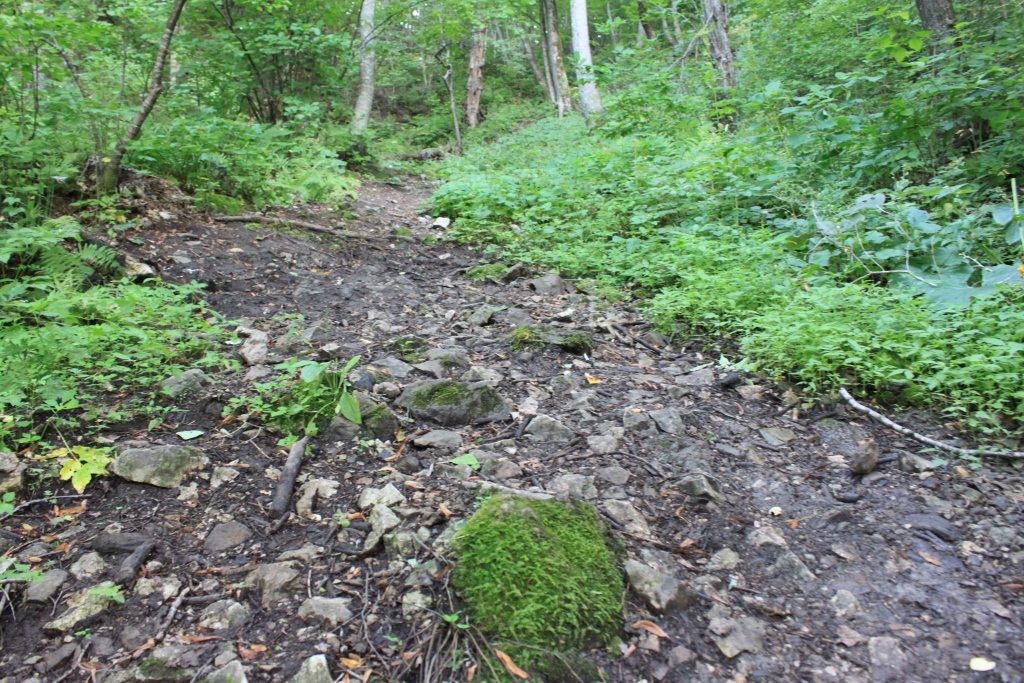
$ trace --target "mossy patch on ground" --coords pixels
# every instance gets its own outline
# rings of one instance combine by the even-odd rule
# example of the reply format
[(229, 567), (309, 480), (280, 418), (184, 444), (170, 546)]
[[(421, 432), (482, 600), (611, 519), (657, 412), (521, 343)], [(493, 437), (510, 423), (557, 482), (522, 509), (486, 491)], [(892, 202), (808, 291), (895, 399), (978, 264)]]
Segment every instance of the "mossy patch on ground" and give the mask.
[(616, 556), (605, 537), (593, 507), (581, 502), (539, 501), (492, 496), (456, 535), (453, 544), (457, 560), (452, 582), (469, 607), (474, 623), (498, 640), (505, 640), (557, 651), (606, 645), (616, 637), (623, 625), (623, 577), (616, 565)]
[(573, 332), (567, 334), (558, 329), (539, 325), (523, 325), (513, 329), (508, 338), (509, 343), (513, 350), (518, 351), (549, 346), (556, 346), (575, 354), (585, 354), (594, 348), (593, 336), (586, 332)]
[(412, 403), (414, 408), (425, 408), (429, 406), (444, 405), (454, 405), (470, 398), (471, 393), (465, 384), (457, 382), (443, 382), (430, 387), (416, 395)]
[(386, 348), (407, 363), (415, 363), (422, 359), (428, 347), (427, 343), (424, 339), (413, 336), (407, 336), (393, 339), (386, 344)]
[(465, 274), (465, 278), (473, 280), (481, 280), (490, 279), (498, 283), (508, 270), (508, 266), (500, 263), (482, 265), (469, 269)]

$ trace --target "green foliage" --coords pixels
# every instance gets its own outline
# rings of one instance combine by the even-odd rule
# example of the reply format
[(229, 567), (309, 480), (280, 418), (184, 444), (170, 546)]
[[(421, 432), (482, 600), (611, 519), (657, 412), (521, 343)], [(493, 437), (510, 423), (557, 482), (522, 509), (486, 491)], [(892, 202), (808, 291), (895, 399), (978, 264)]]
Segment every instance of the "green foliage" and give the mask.
[(0, 517), (7, 517), (14, 513), (14, 503), (17, 495), (12, 491), (4, 494), (0, 499)]
[(256, 396), (240, 396), (232, 400), (227, 410), (236, 412), (243, 410), (260, 417), (269, 425), (281, 430), (286, 436), (286, 440), (293, 440), (296, 434), (303, 433), (314, 437), (323, 426), (338, 414), (357, 424), (363, 423), (360, 407), (346, 379), (350, 371), (358, 364), (360, 357), (356, 356), (340, 368), (336, 361), (324, 362), (292, 359), (274, 367), (284, 373), (273, 381), (255, 384)]
[(108, 581), (101, 584), (89, 590), (89, 595), (94, 601), (101, 602), (111, 602), (124, 605), (125, 597), (119, 586)]
[(33, 570), (29, 565), (17, 563), (13, 558), (0, 558), (0, 585), (16, 582), (32, 582), (42, 580), (42, 572), (38, 570)]
[(500, 281), (500, 279), (508, 270), (507, 266), (501, 263), (494, 263), (492, 264), (482, 265), (471, 268), (464, 274), (466, 278), (479, 281), (486, 280)]
[(62, 448), (50, 453), (47, 457), (54, 458), (65, 458), (59, 474), (61, 480), (71, 482), (76, 491), (81, 495), (94, 477), (107, 475), (107, 467), (113, 459), (110, 455), (110, 449), (104, 448), (95, 448), (78, 445), (70, 449)]
[(456, 535), (452, 545), (458, 557), (452, 583), (467, 603), (475, 623), (495, 637), (556, 650), (571, 649), (607, 644), (623, 626), (623, 581), (613, 552), (602, 534), (600, 523), (592, 507), (579, 502), (531, 501), (518, 498), (491, 497)]

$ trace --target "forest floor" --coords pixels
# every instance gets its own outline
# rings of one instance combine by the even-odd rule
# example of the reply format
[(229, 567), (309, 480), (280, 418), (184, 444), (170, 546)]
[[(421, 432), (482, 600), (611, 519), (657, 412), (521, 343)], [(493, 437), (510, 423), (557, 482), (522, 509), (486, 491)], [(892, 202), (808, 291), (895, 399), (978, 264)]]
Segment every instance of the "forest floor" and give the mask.
[[(404, 185), (367, 182), (344, 229), (369, 237), (341, 240), (302, 231), (219, 223), (188, 211), (133, 232), (133, 254), (157, 265), (168, 282), (206, 281), (210, 307), (268, 336), (268, 358), (174, 399), (177, 411), (155, 432), (136, 424), (106, 431), (102, 441), (119, 449), (185, 445), (200, 449), (209, 462), (169, 489), (108, 476), (58, 513), (36, 504), (3, 521), (4, 529), (27, 537), (7, 553), (48, 572), (3, 618), (1, 681), (288, 681), (315, 681), (420, 680), (435, 654), (439, 613), (452, 613), (444, 546), (456, 523), (472, 514), (484, 482), (534, 493), (574, 494), (591, 502), (622, 539), (634, 569), (652, 580), (627, 592), (622, 648), (591, 653), (607, 680), (741, 682), (1024, 681), (1024, 469), (992, 463), (977, 469), (933, 460), (938, 455), (851, 412), (783, 413), (783, 389), (747, 379), (731, 387), (715, 356), (694, 348), (665, 348), (637, 312), (573, 290), (572, 283), (528, 272), (500, 284), (463, 278), (480, 256), (471, 250), (422, 241), (439, 230), (421, 212), (431, 192), (426, 183), (409, 179)], [(490, 381), (511, 405), (512, 417), (489, 425), (437, 427), (396, 408), (406, 441), (341, 441), (333, 430), (313, 440), (295, 491), (307, 504), (278, 524), (266, 514), (288, 451), (257, 425), (222, 420), (223, 408), (289, 357), (314, 353), (355, 356), (401, 385), (436, 376)], [(593, 334), (597, 346), (584, 356), (549, 347), (516, 353), (507, 335), (524, 321)], [(86, 598), (145, 540), (156, 541), (124, 603)], [(363, 552), (373, 515), (361, 516), (360, 496), (388, 496), (401, 531), (376, 552)], [(415, 336), (446, 359), (417, 370), (398, 360), (393, 340)], [(869, 475), (853, 475), (849, 467), (874, 441), (882, 461)], [(322, 224), (338, 222), (325, 207), (311, 206), (281, 214)], [(895, 417), (935, 436), (952, 436), (924, 414)], [(471, 450), (483, 466), (479, 472), (447, 461)], [(669, 592), (680, 606), (653, 608)], [(186, 443), (177, 432), (204, 432)], [(447, 678), (466, 680), (466, 667)]]

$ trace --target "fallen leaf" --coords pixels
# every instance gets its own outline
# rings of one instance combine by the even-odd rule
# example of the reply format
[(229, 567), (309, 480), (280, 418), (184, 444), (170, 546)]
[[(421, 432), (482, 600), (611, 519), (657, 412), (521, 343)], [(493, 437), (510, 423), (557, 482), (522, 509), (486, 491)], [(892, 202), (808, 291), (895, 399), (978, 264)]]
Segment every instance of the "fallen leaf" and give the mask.
[(680, 550), (682, 550), (696, 545), (696, 541), (691, 538), (686, 538), (680, 545)]
[(994, 670), (996, 667), (996, 663), (983, 657), (975, 657), (970, 660), (969, 666), (972, 671), (985, 672)]
[(585, 378), (590, 385), (602, 384), (602, 380), (589, 374), (590, 373), (585, 373)]
[(919, 556), (929, 563), (935, 566), (939, 567), (943, 566), (941, 560), (930, 553), (922, 550), (923, 551), (918, 551)]
[(495, 649), (494, 651), (496, 655), (510, 673), (514, 676), (524, 679), (529, 679), (529, 674), (517, 666), (511, 658), (511, 657), (500, 650)]
[(453, 514), (451, 510), (443, 503), (439, 503), (439, 510), (446, 518), (450, 518)]
[(405, 486), (406, 486), (415, 490), (426, 490), (426, 487), (421, 483), (410, 480), (405, 482)]
[(840, 642), (841, 642), (847, 647), (851, 648), (863, 643), (867, 640), (864, 636), (848, 626), (840, 625), (837, 630), (837, 634)]
[(183, 440), (192, 440), (197, 438), (201, 436), (205, 433), (203, 430), (188, 430), (184, 431), (176, 432), (176, 435), (180, 437)]
[(467, 682), (470, 683), (474, 680), (477, 670), (477, 665), (471, 665), (467, 671)]
[(228, 253), (241, 253), (245, 251), (241, 248), (236, 247), (228, 250)]
[(628, 659), (636, 650), (636, 644), (631, 642), (628, 645), (624, 643), (620, 643), (620, 650), (623, 656), (623, 658)]
[(365, 516), (361, 513), (351, 513), (346, 516), (347, 521), (365, 521)]
[(647, 620), (640, 620), (633, 624), (631, 628), (644, 630), (660, 638), (669, 638), (668, 634), (663, 631), (660, 627), (651, 621)]
[(265, 652), (268, 648), (264, 645), (254, 645), (251, 647), (238, 646), (238, 652), (240, 657), (245, 660), (252, 660), (258, 657), (260, 653)]
[(790, 525), (792, 529), (797, 529), (799, 524), (799, 519), (789, 519), (791, 520), (787, 520), (788, 524)]
[(363, 664), (363, 660), (357, 656), (353, 656), (349, 657), (341, 657), (340, 660), (342, 664), (348, 668), (355, 668), (359, 667)]

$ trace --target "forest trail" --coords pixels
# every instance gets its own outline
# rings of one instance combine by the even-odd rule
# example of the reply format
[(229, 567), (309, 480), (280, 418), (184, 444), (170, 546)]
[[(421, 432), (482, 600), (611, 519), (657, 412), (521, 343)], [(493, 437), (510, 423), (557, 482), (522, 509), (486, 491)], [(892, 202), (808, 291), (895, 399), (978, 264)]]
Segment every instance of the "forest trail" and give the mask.
[[(24, 562), (45, 555), (57, 562), (4, 633), (0, 681), (247, 681), (421, 680), (437, 655), (436, 615), (452, 613), (444, 545), (488, 485), (526, 491), (530, 496), (573, 495), (591, 502), (626, 544), (630, 582), (621, 652), (596, 651), (591, 657), (611, 681), (816, 682), (1024, 680), (1024, 644), (1020, 610), (1024, 482), (1018, 469), (937, 465), (918, 445), (847, 412), (829, 416), (782, 413), (777, 388), (743, 379), (734, 385), (717, 360), (695, 349), (668, 348), (636, 312), (580, 292), (556, 275), (521, 270), (495, 282), (465, 279), (480, 254), (422, 238), (443, 233), (421, 212), (431, 188), (411, 179), (404, 184), (365, 183), (349, 221), (313, 205), (287, 211), (287, 217), (343, 228), (365, 238), (342, 239), (262, 225), (225, 224), (185, 212), (131, 233), (133, 255), (159, 265), (166, 281), (205, 281), (209, 305), (248, 330), (244, 348), (250, 363), (236, 373), (195, 378), (194, 392), (180, 394), (166, 424), (152, 432), (139, 425), (101, 434), (106, 443), (146, 458), (157, 447), (195, 447), (210, 461), (168, 489), (111, 477), (88, 491), (88, 507), (59, 513), (77, 518), (50, 541), (30, 540), (14, 553)], [(272, 434), (223, 409), (275, 373), (273, 366), (292, 357), (348, 358), (359, 354), (358, 385), (389, 410), (373, 411), (375, 435), (356, 435), (339, 423), (313, 440), (294, 493), (299, 512), (276, 523), (267, 513), (287, 453)], [(397, 392), (413, 382), (438, 378), (492, 384), (511, 409), (491, 423), (439, 425), (395, 405)], [(115, 576), (123, 560), (146, 540), (156, 541), (124, 603), (91, 600), (95, 614), (65, 604)], [(583, 355), (552, 346), (515, 352), (507, 337), (522, 324), (542, 325), (552, 337), (593, 334), (594, 348)], [(44, 527), (53, 511), (37, 504), (3, 523), (11, 531)], [(877, 469), (864, 476), (851, 474), (850, 465), (874, 441), (882, 455)]]

